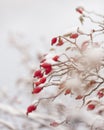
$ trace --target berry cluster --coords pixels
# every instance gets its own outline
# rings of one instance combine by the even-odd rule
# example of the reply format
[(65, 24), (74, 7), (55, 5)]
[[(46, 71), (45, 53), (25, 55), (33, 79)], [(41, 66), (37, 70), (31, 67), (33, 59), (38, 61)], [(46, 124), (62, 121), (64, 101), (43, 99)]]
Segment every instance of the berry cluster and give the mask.
[[(104, 70), (104, 41), (95, 41), (97, 36), (99, 40), (99, 35), (103, 35), (104, 33), (104, 24), (101, 20), (101, 22), (94, 21), (92, 17), (88, 16), (89, 12), (84, 9), (84, 8), (80, 7), (76, 8), (76, 10), (81, 16), (80, 15), (80, 20), (81, 24), (83, 19), (88, 19), (97, 26), (97, 30), (96, 28), (91, 29), (89, 33), (82, 31), (79, 27), (75, 30), (77, 31), (70, 32), (61, 36), (53, 37), (50, 43), (52, 47), (53, 53), (51, 50), (49, 54), (44, 55), (42, 60), (40, 62), (39, 70), (38, 68), (34, 73), (33, 78), (34, 76), (33, 89), (32, 94), (37, 94), (41, 92), (44, 89), (50, 86), (57, 86), (58, 90), (56, 95), (49, 97), (44, 98), (40, 98), (37, 102), (31, 105), (27, 108), (27, 115), (32, 112), (36, 110), (38, 105), (41, 101), (42, 100), (47, 99), (55, 99), (55, 98), (60, 96), (60, 95), (64, 96), (68, 96), (75, 99), (77, 101), (81, 100), (81, 108), (85, 108), (88, 111), (94, 110), (102, 106), (100, 99), (103, 99), (104, 95), (104, 74), (103, 76)], [(59, 123), (55, 121), (50, 124), (50, 125), (55, 127), (64, 122)], [(94, 13), (94, 15), (96, 15), (102, 19), (104, 18), (100, 15), (98, 15)], [(86, 36), (86, 40), (84, 39)], [(94, 97), (94, 99), (90, 98)]]

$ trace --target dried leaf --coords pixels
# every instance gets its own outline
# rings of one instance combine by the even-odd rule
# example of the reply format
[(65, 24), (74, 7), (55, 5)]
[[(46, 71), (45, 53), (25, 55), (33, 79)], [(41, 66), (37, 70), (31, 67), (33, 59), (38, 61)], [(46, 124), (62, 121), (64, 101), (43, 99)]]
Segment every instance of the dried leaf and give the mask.
[(63, 35), (64, 37), (68, 37), (72, 34), (70, 33)]
[(67, 51), (71, 49), (71, 47), (68, 47), (64, 50)]
[(84, 20), (82, 16), (80, 16), (79, 19), (81, 23), (82, 24), (83, 24)]

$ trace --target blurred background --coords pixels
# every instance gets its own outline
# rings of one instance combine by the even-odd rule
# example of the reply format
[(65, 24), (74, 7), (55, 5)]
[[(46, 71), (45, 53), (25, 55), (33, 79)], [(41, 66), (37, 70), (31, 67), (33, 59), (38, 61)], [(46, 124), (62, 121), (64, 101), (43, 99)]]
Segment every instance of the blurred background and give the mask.
[[(28, 119), (25, 116), (25, 111), (27, 106), (32, 102), (33, 98), (31, 95), (32, 78), (32, 74), (39, 62), (39, 56), (43, 53), (47, 53), (50, 47), (50, 42), (52, 37), (62, 34), (66, 32), (72, 28), (81, 25), (78, 19), (78, 15), (75, 11), (75, 7), (82, 6), (88, 10), (103, 14), (104, 12), (104, 0), (47, 0), (0, 0), (0, 129), (4, 130), (8, 129), (19, 130), (33, 130), (37, 129), (42, 122), (41, 121), (34, 124), (33, 120)], [(41, 127), (42, 130), (45, 128)], [(51, 129), (50, 127), (46, 129)]]

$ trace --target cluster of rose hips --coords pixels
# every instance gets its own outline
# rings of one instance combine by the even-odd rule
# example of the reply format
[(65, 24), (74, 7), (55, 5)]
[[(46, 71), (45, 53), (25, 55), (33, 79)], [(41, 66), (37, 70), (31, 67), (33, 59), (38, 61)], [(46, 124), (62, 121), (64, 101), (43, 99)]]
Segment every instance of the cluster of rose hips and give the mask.
[[(34, 72), (34, 76), (33, 76), (37, 81), (32, 84), (34, 84), (34, 88), (32, 92), (32, 94), (37, 94), (41, 92), (43, 90), (44, 86), (43, 84), (47, 82), (47, 76), (51, 73), (53, 69), (53, 65), (49, 63), (47, 63), (46, 59), (42, 59), (42, 61), (40, 63), (40, 69), (39, 69)], [(63, 40), (61, 39), (63, 38), (58, 37), (54, 37), (51, 41), (51, 45), (57, 44), (56, 45), (56, 46), (60, 46), (64, 44)], [(27, 114), (35, 110), (36, 110), (37, 106), (33, 105), (30, 105), (27, 109)], [(76, 39), (78, 37), (78, 33), (72, 33), (71, 35), (70, 33), (70, 38), (72, 39)], [(56, 55), (51, 59), (55, 62), (58, 62), (59, 58), (59, 57), (60, 56)], [(71, 92), (68, 88), (65, 92), (65, 95), (70, 93)]]
[[(33, 83), (34, 87), (33, 86), (32, 94), (36, 94), (40, 93), (46, 86), (44, 85), (49, 82), (49, 78), (50, 74), (51, 76), (54, 71), (54, 67), (55, 65), (47, 61), (48, 60), (44, 57), (40, 62), (40, 69), (39, 69), (35, 71), (33, 76), (35, 80)], [(69, 33), (67, 36), (65, 35), (52, 38), (51, 43), (52, 46), (60, 46), (64, 45), (65, 41), (69, 40), (69, 42), (75, 45), (76, 45), (76, 43), (72, 41), (76, 41), (77, 37), (78, 39), (80, 35), (84, 35), (77, 31), (75, 32)], [(86, 104), (88, 110), (94, 110), (95, 108), (99, 103), (95, 101), (89, 100)], [(38, 101), (36, 104), (33, 104), (28, 107), (27, 110), (26, 114), (30, 113), (36, 110), (38, 105)], [(59, 63), (61, 62), (60, 59), (60, 55), (56, 55), (52, 57), (51, 60), (55, 62), (55, 63)], [(79, 51), (79, 53), (81, 49), (81, 51), (87, 50), (86, 49), (88, 45), (88, 41), (86, 41), (82, 44), (81, 48), (77, 48), (80, 49)], [(102, 98), (104, 95), (104, 89), (102, 89), (104, 88), (100, 89), (97, 93), (98, 98)], [(75, 9), (77, 10), (76, 11), (82, 15), (83, 15), (84, 11), (85, 11), (84, 8), (80, 7), (79, 7)], [(96, 84), (96, 81), (95, 80), (91, 80), (87, 85), (87, 87), (88, 87), (92, 86)], [(64, 95), (70, 94), (71, 92), (71, 90), (67, 88), (66, 90), (65, 88)], [(77, 100), (83, 99), (83, 96), (82, 95), (78, 95), (78, 96), (74, 98)], [(56, 122), (54, 122), (50, 125), (55, 126), (57, 126), (60, 125)], [(94, 29), (93, 32), (95, 32)], [(68, 37), (68, 39), (65, 38)], [(57, 64), (56, 65), (57, 67)]]
[[(42, 90), (44, 87), (45, 86), (40, 86), (45, 83), (47, 79), (47, 75), (51, 73), (53, 69), (52, 64), (48, 63), (47, 63), (46, 59), (42, 59), (42, 61), (40, 63), (40, 69), (36, 70), (34, 73), (34, 78), (38, 79), (36, 80), (38, 81), (34, 82), (34, 86), (35, 86), (32, 92), (32, 94), (37, 94), (42, 91)], [(64, 44), (64, 42), (60, 36), (58, 37), (54, 37), (51, 41), (51, 45), (57, 44), (56, 45), (56, 46), (60, 46)], [(33, 106), (29, 106), (27, 109), (27, 114), (35, 110), (36, 110), (36, 106), (32, 105)], [(78, 33), (71, 33), (70, 36), (71, 39), (75, 39), (78, 38)], [(56, 54), (52, 59), (53, 61), (58, 62), (59, 58), (58, 54), (57, 56)], [(68, 88), (65, 92), (65, 95), (70, 93), (71, 92)]]

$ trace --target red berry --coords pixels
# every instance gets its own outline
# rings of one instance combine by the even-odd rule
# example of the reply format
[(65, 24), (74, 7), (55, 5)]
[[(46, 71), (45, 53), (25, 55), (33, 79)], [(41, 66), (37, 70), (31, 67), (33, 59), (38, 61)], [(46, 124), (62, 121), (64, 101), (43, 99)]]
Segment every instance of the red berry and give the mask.
[(37, 87), (33, 89), (32, 94), (38, 94), (40, 92), (42, 92), (40, 91), (44, 88), (42, 87)]
[(79, 7), (75, 9), (77, 10), (76, 11), (81, 14), (83, 14), (84, 8), (80, 7)]
[(102, 98), (104, 95), (102, 91), (99, 91), (97, 94), (99, 98)]
[(50, 68), (51, 66), (52, 65), (48, 63), (45, 63), (41, 64), (41, 67), (46, 68)]
[(83, 98), (83, 96), (79, 95), (74, 99), (79, 100)]
[(52, 67), (48, 68), (45, 69), (45, 74), (47, 75), (48, 74), (52, 71)]
[(68, 89), (65, 91), (65, 95), (70, 94), (72, 92), (70, 91), (72, 90)]
[(70, 38), (75, 39), (79, 36), (78, 33), (72, 33), (71, 35), (70, 33)]
[(51, 41), (51, 45), (55, 44), (57, 41), (57, 37), (54, 37)]
[(31, 112), (36, 110), (37, 106), (33, 105), (30, 105), (27, 109), (26, 115), (27, 114), (28, 116), (28, 113), (32, 113)]
[(44, 77), (39, 80), (40, 84), (43, 83), (47, 82), (46, 81), (46, 78)]
[(43, 75), (41, 71), (42, 70), (37, 70), (36, 72), (35, 70), (34, 77), (40, 78), (44, 76)]
[(52, 65), (48, 63), (43, 63), (42, 65), (41, 63), (41, 68), (42, 66), (45, 70), (45, 74), (47, 74), (51, 72), (52, 70)]
[(38, 86), (40, 85), (40, 82), (34, 82), (35, 85)]
[(59, 57), (60, 56), (55, 56), (52, 58), (54, 61), (58, 61)]
[(87, 108), (89, 109), (87, 110), (91, 110), (95, 109), (95, 105), (93, 104), (89, 104)]

